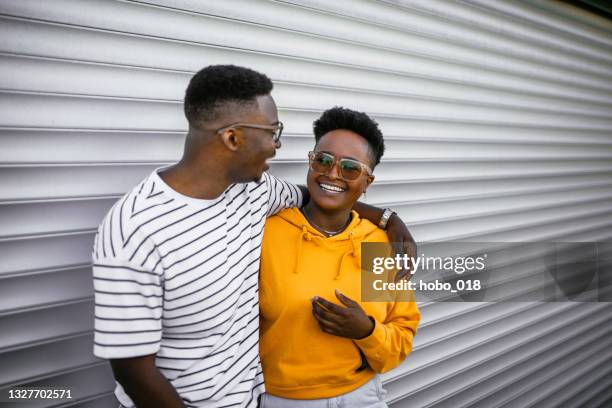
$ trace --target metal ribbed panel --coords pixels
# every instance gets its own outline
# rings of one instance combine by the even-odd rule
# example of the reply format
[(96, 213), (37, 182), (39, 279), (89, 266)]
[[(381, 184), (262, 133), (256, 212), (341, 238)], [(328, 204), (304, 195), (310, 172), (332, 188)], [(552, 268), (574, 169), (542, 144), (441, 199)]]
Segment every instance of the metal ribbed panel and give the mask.
[[(196, 0), (103, 1), (0, 1), (0, 316), (0, 367), (16, 367), (0, 371), (0, 388), (23, 383), (34, 385), (72, 384), (85, 392), (78, 406), (93, 408), (114, 406), (113, 383), (108, 365), (91, 356), (92, 294), (89, 260), (94, 232), (102, 216), (114, 201), (152, 169), (179, 159), (186, 127), (180, 100), (190, 76), (204, 65), (219, 63), (243, 64), (267, 73), (275, 82), (275, 95), (286, 130), (272, 173), (302, 183), (305, 173), (305, 153), (312, 145), (311, 124), (321, 111), (336, 104), (367, 111), (380, 122), (389, 147), (366, 201), (396, 208), (419, 241), (459, 238), (481, 241), (612, 240), (612, 22), (556, 1), (433, 0), (347, 1), (300, 0), (203, 2)], [(421, 303), (423, 319), (410, 359), (384, 377), (392, 407), (600, 407), (610, 403), (610, 304), (464, 303)], [(524, 259), (514, 282), (499, 282), (519, 291), (529, 289), (532, 261)]]

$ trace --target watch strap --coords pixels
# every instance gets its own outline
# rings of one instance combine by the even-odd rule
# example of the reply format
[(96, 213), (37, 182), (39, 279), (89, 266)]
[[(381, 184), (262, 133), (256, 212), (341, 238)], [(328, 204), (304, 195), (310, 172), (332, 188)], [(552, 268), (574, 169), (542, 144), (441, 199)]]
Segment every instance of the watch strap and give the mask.
[(381, 229), (386, 229), (390, 217), (396, 213), (389, 208), (386, 208), (383, 213), (378, 225)]

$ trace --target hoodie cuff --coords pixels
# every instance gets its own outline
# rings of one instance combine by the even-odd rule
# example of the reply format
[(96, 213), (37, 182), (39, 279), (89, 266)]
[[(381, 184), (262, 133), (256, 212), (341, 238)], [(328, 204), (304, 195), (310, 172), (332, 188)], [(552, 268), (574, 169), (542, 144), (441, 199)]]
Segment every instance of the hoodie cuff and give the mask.
[(354, 342), (366, 355), (371, 354), (375, 357), (379, 357), (378, 354), (384, 349), (384, 345), (386, 342), (386, 329), (384, 325), (375, 319), (371, 319), (374, 321), (375, 325), (374, 329), (370, 335), (362, 339), (357, 339), (353, 340)]

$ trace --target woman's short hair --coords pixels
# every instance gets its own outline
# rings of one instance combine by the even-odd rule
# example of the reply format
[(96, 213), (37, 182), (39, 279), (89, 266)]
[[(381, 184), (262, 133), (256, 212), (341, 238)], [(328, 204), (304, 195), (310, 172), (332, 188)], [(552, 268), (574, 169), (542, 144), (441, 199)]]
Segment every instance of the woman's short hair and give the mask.
[(316, 143), (318, 143), (321, 137), (329, 132), (340, 129), (349, 130), (361, 136), (368, 142), (371, 159), (372, 167), (378, 165), (385, 149), (383, 137), (382, 133), (378, 127), (378, 123), (365, 113), (337, 106), (323, 112), (321, 116), (313, 122), (313, 127)]

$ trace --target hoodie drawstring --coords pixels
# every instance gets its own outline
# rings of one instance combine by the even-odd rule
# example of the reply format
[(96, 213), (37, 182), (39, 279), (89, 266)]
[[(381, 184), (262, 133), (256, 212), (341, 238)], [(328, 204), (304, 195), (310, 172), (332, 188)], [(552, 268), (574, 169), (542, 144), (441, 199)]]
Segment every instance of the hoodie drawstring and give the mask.
[(340, 263), (337, 273), (334, 279), (337, 280), (341, 279), (344, 262), (347, 258), (347, 256), (352, 255), (356, 260), (359, 266), (359, 270), (361, 269), (361, 265), (360, 258), (361, 257), (360, 250), (360, 245), (357, 239), (351, 231), (349, 237), (351, 244), (351, 249), (343, 254)]
[(302, 254), (303, 240), (310, 241), (311, 241), (313, 237), (311, 233), (307, 229), (306, 225), (302, 225), (302, 231), (298, 240), (298, 246), (296, 260), (296, 264), (293, 272), (294, 274), (298, 274), (299, 272), (299, 268), (301, 256)]

